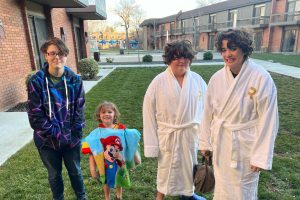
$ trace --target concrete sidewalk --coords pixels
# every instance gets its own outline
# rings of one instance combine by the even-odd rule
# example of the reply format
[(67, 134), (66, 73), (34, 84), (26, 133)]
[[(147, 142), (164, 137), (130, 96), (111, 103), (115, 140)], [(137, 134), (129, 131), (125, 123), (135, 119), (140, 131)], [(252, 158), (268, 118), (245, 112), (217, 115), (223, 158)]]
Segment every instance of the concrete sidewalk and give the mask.
[[(14, 154), (20, 149), (32, 140), (33, 135), (33, 131), (30, 127), (28, 120), (27, 113), (23, 112), (0, 112), (0, 139), (0, 166), (10, 157)], [(100, 66), (104, 66), (100, 70), (98, 76), (102, 77), (97, 81), (83, 81), (84, 86), (86, 93), (90, 91), (96, 84), (102, 80), (114, 70), (119, 67), (152, 67), (167, 66), (164, 64), (145, 64), (125, 65), (106, 65), (100, 63)], [(300, 68), (289, 66), (271, 62), (253, 59), (257, 63), (263, 66), (269, 71), (289, 76), (300, 79)], [(196, 60), (191, 66), (198, 65), (223, 65), (223, 62), (202, 62), (198, 64)], [(137, 55), (131, 55), (125, 57), (121, 56), (121, 60), (129, 62), (130, 61), (137, 61)], [(161, 54), (155, 56), (156, 60), (162, 61)]]

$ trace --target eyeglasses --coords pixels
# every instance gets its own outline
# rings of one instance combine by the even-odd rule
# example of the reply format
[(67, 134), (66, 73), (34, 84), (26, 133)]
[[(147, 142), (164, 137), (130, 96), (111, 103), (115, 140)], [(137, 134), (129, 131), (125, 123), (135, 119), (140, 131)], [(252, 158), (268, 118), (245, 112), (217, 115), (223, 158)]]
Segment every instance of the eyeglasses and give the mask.
[(65, 57), (66, 55), (64, 53), (60, 52), (56, 53), (58, 52), (47, 52), (47, 55), (50, 57), (54, 57), (58, 56), (61, 57)]

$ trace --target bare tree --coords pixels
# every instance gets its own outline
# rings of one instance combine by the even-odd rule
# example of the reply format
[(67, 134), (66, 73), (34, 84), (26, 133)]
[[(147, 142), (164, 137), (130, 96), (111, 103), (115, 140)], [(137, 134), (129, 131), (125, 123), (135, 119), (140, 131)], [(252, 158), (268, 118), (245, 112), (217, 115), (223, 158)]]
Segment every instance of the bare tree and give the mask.
[(140, 24), (143, 22), (144, 18), (144, 14), (145, 12), (139, 7), (138, 7), (135, 14), (132, 17), (132, 28), (134, 29), (138, 42), (140, 42), (140, 35), (141, 29)]
[(128, 32), (132, 21), (132, 17), (134, 16), (137, 11), (139, 7), (136, 3), (135, 0), (120, 0), (115, 9), (114, 10), (115, 13), (121, 18), (123, 23), (123, 24), (121, 25), (125, 27), (126, 37), (126, 41), (127, 49), (129, 49), (129, 41)]
[(196, 0), (196, 1), (198, 5), (198, 7), (202, 7), (217, 3), (224, 1), (226, 0)]

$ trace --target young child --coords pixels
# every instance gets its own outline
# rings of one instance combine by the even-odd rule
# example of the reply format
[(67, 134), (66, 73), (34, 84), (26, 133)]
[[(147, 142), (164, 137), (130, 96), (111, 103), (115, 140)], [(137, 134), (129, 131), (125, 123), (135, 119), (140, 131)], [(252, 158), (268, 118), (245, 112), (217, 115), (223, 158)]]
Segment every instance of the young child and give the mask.
[[(110, 200), (110, 189), (116, 187), (116, 200), (122, 199), (122, 185), (127, 187), (130, 183), (125, 184), (127, 177), (125, 177), (124, 172), (128, 174), (127, 168), (132, 167), (132, 163), (140, 164), (141, 160), (139, 152), (137, 151), (140, 134), (136, 129), (126, 129), (125, 125), (121, 124), (118, 120), (120, 114), (115, 104), (111, 102), (104, 102), (99, 104), (95, 112), (95, 119), (100, 122), (99, 127), (90, 133), (82, 142), (82, 154), (89, 154), (90, 171), (92, 178), (97, 178), (99, 174), (104, 182), (104, 191), (106, 200)], [(116, 179), (120, 176), (120, 180)], [(99, 172), (97, 174), (97, 167)], [(124, 175), (122, 182), (122, 175)]]

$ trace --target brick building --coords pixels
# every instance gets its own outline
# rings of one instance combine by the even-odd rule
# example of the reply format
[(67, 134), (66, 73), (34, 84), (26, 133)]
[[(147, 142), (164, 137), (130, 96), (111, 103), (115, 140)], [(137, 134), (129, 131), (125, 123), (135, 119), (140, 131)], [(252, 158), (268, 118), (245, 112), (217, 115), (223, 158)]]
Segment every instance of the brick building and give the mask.
[(87, 24), (85, 20), (101, 20), (106, 19), (106, 15), (105, 0), (1, 0), (0, 3), (0, 92), (0, 111), (4, 111), (27, 99), (27, 93), (25, 83), (26, 76), (33, 71), (40, 69), (44, 62), (44, 57), (39, 50), (40, 46), (50, 37), (60, 37), (66, 44), (70, 51), (67, 62), (67, 65), (77, 72), (78, 60), (84, 58), (91, 56), (87, 30)]
[(184, 12), (179, 12), (176, 14), (162, 18), (154, 18), (145, 20), (140, 26), (143, 28), (144, 38), (143, 44), (145, 50), (158, 49), (162, 49), (166, 42), (181, 39), (189, 39), (197, 50), (214, 50), (214, 38), (217, 32), (235, 28), (241, 28), (246, 29), (252, 34), (253, 38), (255, 51), (270, 52), (285, 52), (300, 53), (300, 0), (228, 0), (226, 1)]

